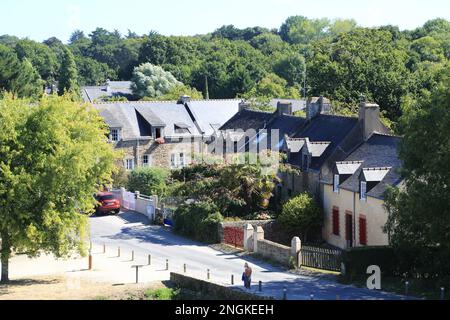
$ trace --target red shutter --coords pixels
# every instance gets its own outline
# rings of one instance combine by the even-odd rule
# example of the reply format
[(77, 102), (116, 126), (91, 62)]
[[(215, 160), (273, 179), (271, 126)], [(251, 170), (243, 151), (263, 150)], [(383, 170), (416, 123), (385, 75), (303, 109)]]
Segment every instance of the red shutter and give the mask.
[(339, 214), (339, 209), (337, 208), (333, 208), (333, 218), (333, 234), (338, 236), (340, 235), (340, 231)]
[(360, 244), (363, 245), (367, 245), (367, 225), (366, 218), (364, 217), (360, 217), (359, 220), (359, 230)]

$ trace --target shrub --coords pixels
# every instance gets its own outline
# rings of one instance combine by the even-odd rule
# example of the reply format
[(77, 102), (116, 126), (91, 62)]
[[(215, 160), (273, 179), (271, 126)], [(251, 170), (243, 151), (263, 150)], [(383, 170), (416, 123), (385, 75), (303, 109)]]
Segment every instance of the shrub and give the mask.
[(223, 221), (223, 217), (215, 204), (208, 202), (197, 202), (199, 203), (185, 204), (177, 208), (174, 214), (173, 221), (174, 219), (174, 231), (180, 234), (205, 243), (215, 243), (219, 242), (218, 235), (218, 224)]
[(358, 247), (345, 250), (342, 255), (342, 260), (345, 265), (345, 273), (347, 277), (362, 276), (366, 276), (367, 268), (372, 265), (376, 265), (380, 267), (383, 276), (390, 276), (397, 275), (399, 271), (395, 252), (392, 247), (382, 246), (378, 247)]
[(166, 181), (170, 173), (165, 169), (157, 167), (153, 167), (151, 168), (140, 168), (135, 170), (130, 173), (128, 180), (128, 190), (132, 192), (138, 191), (142, 194), (150, 196), (154, 195), (165, 196), (167, 188)]
[(322, 211), (320, 207), (312, 197), (309, 194), (305, 193), (291, 199), (286, 203), (284, 205), (281, 213), (277, 220), (282, 230), (291, 237), (296, 236), (301, 236), (302, 241), (306, 242), (308, 237), (308, 232), (312, 229), (321, 226), (323, 218)]

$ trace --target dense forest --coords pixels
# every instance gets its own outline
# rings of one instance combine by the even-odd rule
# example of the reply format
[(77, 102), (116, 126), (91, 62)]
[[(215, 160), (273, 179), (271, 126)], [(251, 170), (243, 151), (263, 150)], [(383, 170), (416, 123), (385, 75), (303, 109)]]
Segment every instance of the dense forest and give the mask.
[(164, 36), (154, 32), (142, 36), (130, 31), (125, 36), (118, 32), (98, 28), (88, 35), (80, 31), (74, 31), (67, 44), (56, 38), (47, 39), (41, 43), (8, 35), (0, 36), (0, 88), (17, 96), (35, 96), (40, 94), (44, 85), (51, 86), (58, 83), (58, 92), (81, 86), (104, 84), (106, 80), (132, 80), (135, 68), (145, 63), (149, 63), (171, 73), (177, 82), (209, 98), (262, 97), (297, 98), (301, 96), (324, 95), (331, 98), (339, 113), (352, 113), (361, 96), (378, 103), (388, 118), (395, 123), (402, 114), (403, 110), (428, 94), (442, 79), (443, 70), (450, 68), (450, 21), (434, 18), (415, 30), (400, 31), (396, 26), (384, 26), (376, 28), (360, 28), (354, 20), (309, 19), (301, 16), (294, 16), (288, 18), (277, 31), (259, 27), (239, 29), (231, 25), (224, 26), (207, 35), (189, 36)]

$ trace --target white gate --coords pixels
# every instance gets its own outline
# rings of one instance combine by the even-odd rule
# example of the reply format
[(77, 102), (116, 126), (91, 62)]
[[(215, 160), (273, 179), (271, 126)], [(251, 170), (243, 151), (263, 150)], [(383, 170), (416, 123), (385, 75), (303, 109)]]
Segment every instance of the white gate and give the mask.
[(134, 211), (136, 208), (136, 204), (135, 193), (128, 192), (124, 192), (123, 197), (123, 203), (122, 205), (125, 209)]

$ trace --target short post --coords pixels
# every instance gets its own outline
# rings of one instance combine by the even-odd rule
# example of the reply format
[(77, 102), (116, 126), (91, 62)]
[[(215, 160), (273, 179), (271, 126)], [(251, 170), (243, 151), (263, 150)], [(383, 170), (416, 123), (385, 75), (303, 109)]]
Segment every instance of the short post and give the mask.
[(207, 279), (210, 280), (210, 269), (207, 269)]
[(297, 268), (301, 267), (301, 244), (302, 246), (301, 241), (299, 237), (294, 237), (291, 241), (291, 255), (295, 260), (295, 268)]
[(105, 255), (106, 251), (106, 244), (103, 244), (103, 252)]
[(310, 296), (310, 300), (314, 300), (314, 295), (312, 293)]
[(90, 249), (88, 250), (92, 250), (93, 246), (92, 241), (90, 241)]
[(405, 296), (408, 296), (409, 290), (409, 283), (407, 280), (405, 283)]
[(148, 264), (150, 267), (151, 263), (151, 255), (148, 255)]
[(286, 285), (283, 289), (283, 299), (281, 300), (287, 300), (287, 290)]
[(134, 261), (134, 251), (132, 251), (131, 260), (132, 261)]
[(262, 281), (259, 281), (259, 292), (262, 292)]
[(169, 270), (169, 261), (170, 260), (166, 259), (166, 270)]
[(134, 265), (131, 267), (136, 269), (136, 284), (140, 283), (139, 282), (139, 268), (144, 267), (141, 265)]
[(234, 285), (234, 275), (231, 275), (231, 285)]
[(445, 300), (445, 288), (443, 287), (440, 288), (440, 294), (441, 292), (440, 298), (441, 300)]
[(92, 258), (93, 258), (92, 256), (92, 252), (93, 251), (89, 250), (88, 266), (88, 269), (91, 270), (92, 270), (92, 261), (93, 263)]
[(121, 251), (119, 246), (118, 248), (118, 256), (120, 259), (121, 255)]
[(186, 273), (187, 269), (187, 265), (185, 264), (184, 263), (183, 270), (184, 268), (184, 273)]

